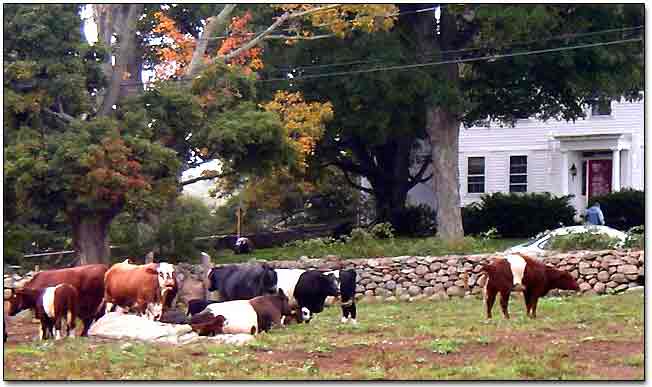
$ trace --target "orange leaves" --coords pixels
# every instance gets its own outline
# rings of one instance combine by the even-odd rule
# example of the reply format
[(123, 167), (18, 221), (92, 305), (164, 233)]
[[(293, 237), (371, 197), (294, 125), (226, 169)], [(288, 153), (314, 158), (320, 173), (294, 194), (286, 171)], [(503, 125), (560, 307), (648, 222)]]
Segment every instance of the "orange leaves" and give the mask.
[[(223, 56), (238, 48), (250, 40), (254, 34), (247, 30), (247, 26), (252, 18), (251, 12), (247, 11), (242, 17), (233, 17), (230, 26), (230, 36), (223, 41), (216, 54)], [(244, 51), (230, 60), (230, 64), (242, 67), (243, 71), (248, 74), (252, 72), (263, 68), (264, 65), (261, 59), (262, 52), (262, 48), (258, 47), (254, 47)]]
[(105, 137), (100, 144), (92, 149), (86, 163), (89, 172), (84, 176), (80, 188), (87, 191), (87, 194), (98, 200), (108, 201), (114, 204), (124, 199), (126, 194), (132, 190), (150, 190), (151, 186), (148, 178), (141, 173), (141, 164), (136, 160), (132, 158), (132, 151), (120, 137)]
[(178, 29), (174, 21), (162, 12), (156, 12), (154, 15), (159, 22), (153, 31), (162, 35), (167, 39), (169, 44), (157, 49), (157, 55), (162, 62), (155, 67), (156, 76), (160, 79), (167, 79), (173, 76), (178, 76), (182, 75), (185, 68), (191, 61), (196, 42), (192, 36), (182, 34)]
[(304, 101), (302, 94), (298, 92), (294, 93), (290, 93), (281, 90), (276, 93), (273, 100), (262, 107), (266, 110), (276, 112), (280, 117), (284, 125), (288, 143), (297, 151), (299, 162), (299, 166), (303, 168), (307, 167), (307, 157), (312, 154), (317, 143), (321, 138), (325, 129), (325, 123), (332, 119), (333, 115), (333, 108), (331, 103), (309, 102)]

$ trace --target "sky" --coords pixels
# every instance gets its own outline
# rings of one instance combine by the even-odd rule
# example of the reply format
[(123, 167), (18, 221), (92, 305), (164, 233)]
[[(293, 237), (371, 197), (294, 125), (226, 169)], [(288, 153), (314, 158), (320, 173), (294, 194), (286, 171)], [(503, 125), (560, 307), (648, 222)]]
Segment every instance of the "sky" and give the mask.
[[(223, 200), (212, 199), (208, 195), (208, 191), (214, 184), (209, 181), (201, 181), (184, 187), (183, 193), (200, 198), (210, 205), (219, 205), (223, 203)], [(84, 25), (84, 33), (87, 40), (90, 44), (95, 44), (98, 40), (97, 24), (94, 22), (91, 4), (82, 8), (81, 15)], [(182, 174), (182, 179), (189, 179), (200, 175), (203, 170), (210, 169), (217, 169), (220, 161), (214, 160), (199, 167), (187, 170)], [(153, 71), (143, 71), (142, 80), (146, 82), (153, 78)]]

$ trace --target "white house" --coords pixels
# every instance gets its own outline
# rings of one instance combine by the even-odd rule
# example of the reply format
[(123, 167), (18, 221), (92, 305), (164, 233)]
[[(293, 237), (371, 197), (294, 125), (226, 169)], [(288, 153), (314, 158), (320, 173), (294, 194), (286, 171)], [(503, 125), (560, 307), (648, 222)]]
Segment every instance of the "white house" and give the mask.
[[(629, 187), (642, 190), (644, 185), (644, 100), (632, 103), (623, 101), (596, 105), (588, 109), (586, 118), (571, 122), (550, 120), (546, 122), (533, 119), (518, 120), (514, 127), (473, 127), (460, 129), (459, 148), (460, 205), (464, 206), (479, 200), (484, 193), (505, 192), (550, 192), (556, 195), (574, 194), (572, 202), (580, 214), (585, 208), (590, 197)], [(432, 181), (415, 186), (408, 194), (408, 201), (413, 204), (424, 203), (433, 206)]]

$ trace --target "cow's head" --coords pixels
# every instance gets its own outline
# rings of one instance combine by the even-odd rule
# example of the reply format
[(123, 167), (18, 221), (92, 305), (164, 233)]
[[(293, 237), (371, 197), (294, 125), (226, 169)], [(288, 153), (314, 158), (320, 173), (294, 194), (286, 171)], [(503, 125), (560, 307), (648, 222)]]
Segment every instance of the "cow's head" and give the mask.
[(289, 300), (282, 289), (278, 289), (278, 292), (276, 296), (279, 302), (278, 303), (279, 308), (282, 316), (289, 316), (292, 312), (292, 311), (289, 304)]
[(546, 267), (546, 275), (548, 279), (551, 283), (551, 287), (563, 290), (568, 290), (579, 291), (580, 289), (577, 281), (573, 278), (571, 274), (566, 271), (560, 270), (547, 266)]
[(167, 263), (163, 262), (158, 264), (157, 273), (159, 285), (162, 291), (165, 289), (173, 289), (177, 287), (176, 273), (174, 265)]
[(34, 295), (28, 294), (25, 290), (21, 289), (15, 289), (11, 288), (11, 294), (8, 299), (6, 299), (8, 306), (7, 314), (10, 316), (14, 316), (18, 313), (24, 310), (34, 307)]
[(262, 282), (263, 294), (277, 294), (277, 287), (278, 279), (276, 271), (272, 267), (265, 263), (261, 264), (263, 271), (261, 280)]

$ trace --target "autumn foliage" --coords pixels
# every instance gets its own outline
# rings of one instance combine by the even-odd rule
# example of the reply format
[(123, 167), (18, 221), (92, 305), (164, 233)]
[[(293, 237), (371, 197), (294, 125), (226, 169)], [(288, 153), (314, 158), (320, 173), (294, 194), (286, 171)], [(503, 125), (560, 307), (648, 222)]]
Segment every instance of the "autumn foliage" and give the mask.
[(114, 205), (124, 203), (129, 192), (151, 190), (151, 185), (148, 178), (141, 172), (141, 164), (132, 157), (132, 151), (119, 136), (106, 136), (100, 144), (91, 146), (88, 156), (82, 163), (88, 169), (88, 173), (79, 177), (79, 188), (82, 194), (96, 200), (109, 202)]
[(153, 15), (158, 19), (158, 23), (153, 32), (160, 34), (169, 40), (168, 44), (160, 46), (157, 50), (157, 55), (161, 62), (155, 66), (155, 71), (157, 79), (168, 79), (174, 76), (181, 76), (190, 62), (196, 45), (196, 40), (191, 36), (182, 34), (177, 27), (174, 21), (162, 12), (157, 12)]
[[(246, 28), (252, 18), (251, 12), (247, 11), (243, 16), (237, 17), (233, 17), (229, 28), (230, 34), (222, 43), (217, 52), (218, 55), (222, 56), (227, 54), (243, 45), (253, 37), (253, 34)], [(242, 67), (243, 71), (247, 74), (263, 68), (263, 62), (261, 58), (262, 52), (262, 48), (258, 47), (254, 47), (244, 51), (238, 55), (230, 59), (230, 64)]]

